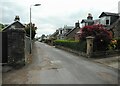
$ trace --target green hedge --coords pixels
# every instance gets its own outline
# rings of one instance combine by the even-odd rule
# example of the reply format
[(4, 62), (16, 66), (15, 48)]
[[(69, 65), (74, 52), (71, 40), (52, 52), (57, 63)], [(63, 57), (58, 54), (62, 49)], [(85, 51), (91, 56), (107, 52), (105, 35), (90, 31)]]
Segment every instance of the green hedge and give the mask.
[(65, 40), (55, 40), (54, 42), (56, 47), (57, 45), (61, 46), (72, 49), (77, 51), (86, 52), (86, 45), (87, 47), (86, 41), (80, 41), (82, 42), (77, 41), (73, 41)]

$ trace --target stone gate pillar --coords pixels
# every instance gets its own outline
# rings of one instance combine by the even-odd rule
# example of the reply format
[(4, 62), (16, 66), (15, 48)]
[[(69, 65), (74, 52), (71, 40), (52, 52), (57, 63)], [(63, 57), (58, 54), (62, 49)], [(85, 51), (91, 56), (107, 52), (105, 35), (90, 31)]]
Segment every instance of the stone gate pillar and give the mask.
[(26, 65), (25, 64), (25, 40), (24, 42), (25, 38), (25, 31), (21, 29), (9, 29), (8, 31), (7, 29), (8, 43), (8, 62), (11, 66), (18, 67)]
[(86, 36), (87, 44), (87, 52), (86, 52), (88, 57), (92, 57), (91, 56), (93, 52), (93, 41), (94, 37), (90, 36), (88, 36), (87, 38)]

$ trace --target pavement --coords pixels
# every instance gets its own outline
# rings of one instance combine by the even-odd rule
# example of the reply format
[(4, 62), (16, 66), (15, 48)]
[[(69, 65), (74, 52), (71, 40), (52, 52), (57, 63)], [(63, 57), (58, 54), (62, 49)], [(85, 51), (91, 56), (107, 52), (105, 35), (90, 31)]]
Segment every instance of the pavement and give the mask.
[(98, 62), (105, 65), (116, 69), (120, 69), (120, 65), (119, 67), (120, 61), (120, 56), (113, 56), (115, 57), (110, 57), (97, 59), (93, 60), (96, 62)]
[(26, 66), (20, 69), (14, 70), (9, 71), (2, 74), (3, 77), (2, 82), (4, 84), (118, 84), (118, 73), (117, 69), (103, 65), (93, 61), (88, 61), (90, 60), (81, 56), (77, 56), (70, 53), (53, 47), (39, 42), (35, 42), (33, 46), (32, 54), (33, 53), (32, 58), (31, 56), (27, 59), (27, 63)]

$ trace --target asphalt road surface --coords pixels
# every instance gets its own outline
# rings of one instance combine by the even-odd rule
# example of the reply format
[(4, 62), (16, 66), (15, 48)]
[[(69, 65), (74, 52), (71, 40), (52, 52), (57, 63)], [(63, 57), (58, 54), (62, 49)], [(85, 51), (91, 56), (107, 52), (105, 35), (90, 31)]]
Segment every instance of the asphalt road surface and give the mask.
[(33, 58), (31, 58), (29, 59), (29, 63), (24, 67), (22, 69), (10, 71), (11, 72), (5, 73), (3, 75), (3, 84), (118, 84), (118, 71), (110, 67), (105, 66), (101, 64), (94, 62), (86, 58), (81, 56), (77, 56), (68, 52), (55, 48), (52, 46), (47, 45), (43, 43), (38, 42), (34, 42), (36, 43), (32, 46), (34, 47), (33, 52)]

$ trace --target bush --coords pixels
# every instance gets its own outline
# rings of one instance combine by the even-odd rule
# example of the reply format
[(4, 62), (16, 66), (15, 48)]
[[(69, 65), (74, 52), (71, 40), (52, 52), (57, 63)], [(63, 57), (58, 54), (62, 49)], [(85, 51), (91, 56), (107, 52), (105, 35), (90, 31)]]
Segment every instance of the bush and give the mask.
[(65, 40), (57, 40), (54, 42), (56, 47), (57, 45), (61, 46), (72, 49), (77, 51), (86, 52), (86, 41), (80, 41), (82, 42), (77, 41), (73, 41)]
[(92, 25), (90, 26), (86, 26), (82, 28), (81, 29), (80, 40), (86, 40), (87, 35), (88, 36), (92, 36), (95, 37), (94, 40), (94, 47), (93, 45), (94, 51), (104, 51), (108, 49), (108, 45), (110, 44), (111, 38), (110, 33), (101, 25)]
[(116, 42), (117, 40), (116, 49), (120, 49), (120, 36), (119, 38), (115, 38)]
[(116, 49), (120, 50), (120, 38), (116, 38), (112, 39), (109, 45), (109, 50), (116, 50)]

